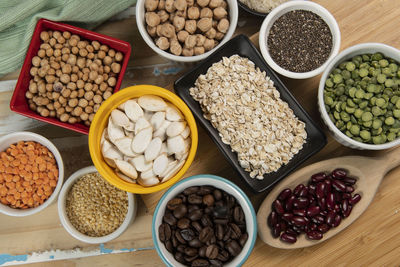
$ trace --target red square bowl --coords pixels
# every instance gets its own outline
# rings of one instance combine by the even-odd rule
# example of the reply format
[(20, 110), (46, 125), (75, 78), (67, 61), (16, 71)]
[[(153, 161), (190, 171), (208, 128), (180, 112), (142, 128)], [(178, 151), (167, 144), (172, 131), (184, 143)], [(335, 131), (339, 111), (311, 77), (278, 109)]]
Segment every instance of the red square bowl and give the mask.
[(45, 19), (40, 19), (36, 26), (19, 76), (10, 104), (10, 109), (13, 111), (25, 116), (39, 120), (84, 134), (88, 134), (90, 128), (82, 123), (70, 124), (66, 122), (61, 122), (58, 118), (44, 117), (30, 109), (25, 95), (31, 79), (30, 70), (32, 66), (32, 58), (37, 55), (39, 49), (41, 44), (40, 33), (47, 30), (58, 31), (68, 31), (79, 36), (83, 39), (91, 41), (95, 40), (119, 52), (123, 53), (124, 57), (122, 64), (121, 70), (118, 76), (117, 82), (113, 92), (114, 93), (118, 91), (121, 85), (131, 52), (131, 45), (127, 42), (94, 32), (62, 23), (52, 21)]

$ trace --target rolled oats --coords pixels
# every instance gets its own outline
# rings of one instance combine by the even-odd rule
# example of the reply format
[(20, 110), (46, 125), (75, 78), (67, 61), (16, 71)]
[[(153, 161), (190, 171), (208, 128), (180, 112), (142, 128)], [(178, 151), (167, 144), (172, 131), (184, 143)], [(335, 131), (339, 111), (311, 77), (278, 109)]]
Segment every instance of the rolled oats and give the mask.
[(230, 58), (225, 57), (208, 69), (207, 73), (199, 76), (195, 83), (195, 87), (190, 88), (190, 93), (195, 100), (199, 102), (205, 117), (218, 131), (223, 143), (230, 145), (232, 151), (237, 152), (239, 164), (248, 172), (252, 178), (263, 179), (263, 175), (277, 170), (283, 165), (288, 163), (302, 148), (306, 138), (305, 124), (296, 117), (286, 102), (280, 99), (280, 94), (266, 73), (255, 67), (254, 63), (248, 59), (233, 54)]

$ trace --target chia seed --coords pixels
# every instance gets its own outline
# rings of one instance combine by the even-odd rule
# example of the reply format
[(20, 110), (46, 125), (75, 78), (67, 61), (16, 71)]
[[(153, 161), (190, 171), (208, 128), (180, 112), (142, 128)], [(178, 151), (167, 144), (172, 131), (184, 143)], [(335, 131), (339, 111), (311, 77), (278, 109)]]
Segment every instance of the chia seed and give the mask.
[(298, 73), (311, 71), (322, 65), (328, 58), (331, 52), (333, 44), (332, 38), (332, 34), (329, 27), (321, 17), (310, 11), (302, 10), (294, 10), (283, 15), (275, 21), (270, 30), (267, 40), (268, 49), (272, 59), (281, 67), (287, 70)]

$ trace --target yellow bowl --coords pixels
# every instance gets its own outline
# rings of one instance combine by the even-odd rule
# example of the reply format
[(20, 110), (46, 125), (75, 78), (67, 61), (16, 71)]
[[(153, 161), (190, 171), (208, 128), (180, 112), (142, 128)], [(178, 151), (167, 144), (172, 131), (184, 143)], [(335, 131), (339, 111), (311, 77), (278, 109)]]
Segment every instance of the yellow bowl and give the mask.
[[(102, 104), (96, 114), (91, 124), (89, 132), (89, 149), (92, 160), (96, 168), (103, 177), (110, 183), (118, 188), (132, 193), (145, 194), (156, 192), (164, 189), (176, 183), (184, 174), (186, 172), (193, 161), (197, 150), (198, 142), (198, 133), (196, 123), (191, 111), (183, 101), (176, 95), (168, 90), (160, 87), (149, 85), (138, 85), (126, 88), (115, 93), (104, 102)], [(108, 123), (108, 119), (112, 110), (116, 109), (122, 103), (130, 99), (139, 97), (147, 94), (156, 95), (168, 101), (177, 107), (183, 114), (189, 126), (191, 133), (191, 145), (187, 159), (185, 163), (177, 174), (166, 182), (154, 186), (146, 187), (136, 184), (128, 183), (117, 176), (115, 172), (104, 160), (101, 151), (100, 143), (102, 132)]]

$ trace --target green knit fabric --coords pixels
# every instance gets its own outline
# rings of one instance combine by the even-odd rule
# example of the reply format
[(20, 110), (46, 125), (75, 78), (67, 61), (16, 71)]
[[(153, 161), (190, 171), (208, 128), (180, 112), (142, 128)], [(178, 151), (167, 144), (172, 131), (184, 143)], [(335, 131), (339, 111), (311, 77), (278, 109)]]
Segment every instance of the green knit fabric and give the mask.
[(137, 0), (0, 0), (0, 77), (21, 67), (37, 21), (41, 18), (69, 23), (82, 28), (91, 29), (115, 14), (120, 12), (134, 4)]

